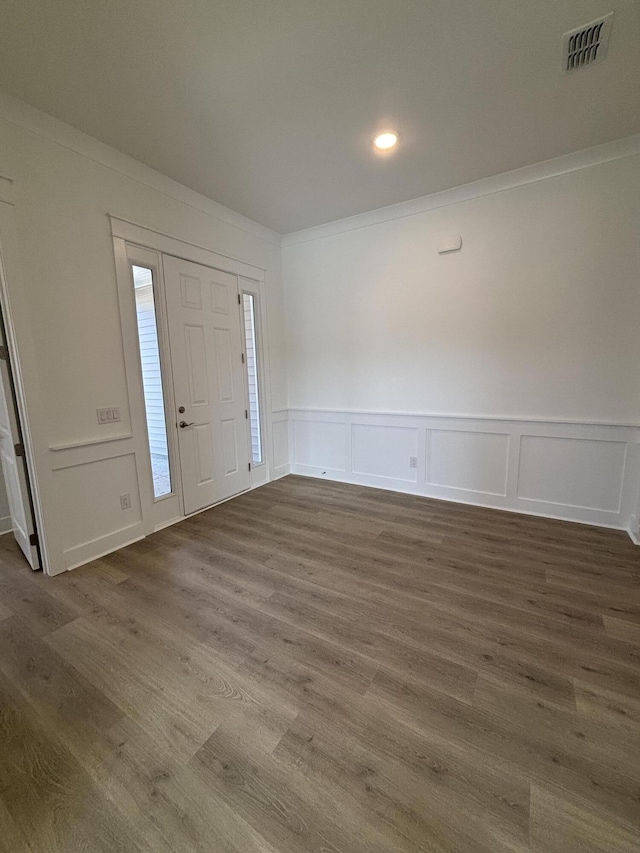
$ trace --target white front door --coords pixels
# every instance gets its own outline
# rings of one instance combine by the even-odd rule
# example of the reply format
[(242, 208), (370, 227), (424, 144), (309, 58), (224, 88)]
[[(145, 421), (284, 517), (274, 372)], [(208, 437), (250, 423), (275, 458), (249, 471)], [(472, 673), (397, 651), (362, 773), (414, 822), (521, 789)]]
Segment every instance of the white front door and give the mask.
[(250, 488), (249, 451), (246, 386), (237, 276), (170, 256), (164, 256), (163, 261), (181, 473), (185, 514), (192, 513)]
[(1, 348), (0, 369), (0, 459), (9, 505), (14, 537), (32, 569), (40, 569), (38, 548), (33, 542), (35, 528), (27, 478), (25, 459), (15, 408), (12, 383), (6, 348)]

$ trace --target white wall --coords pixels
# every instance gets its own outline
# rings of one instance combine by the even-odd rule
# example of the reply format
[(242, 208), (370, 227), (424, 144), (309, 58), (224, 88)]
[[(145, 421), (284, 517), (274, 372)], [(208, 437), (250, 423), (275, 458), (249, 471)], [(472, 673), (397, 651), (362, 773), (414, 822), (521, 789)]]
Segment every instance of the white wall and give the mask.
[[(636, 374), (640, 359), (640, 155), (580, 170), (477, 199), (319, 239), (288, 246), (283, 249), (291, 406), (534, 418), (640, 422), (640, 391)], [(435, 246), (449, 234), (460, 234), (464, 242), (461, 252), (438, 256)]]
[[(266, 270), (269, 356), (273, 408), (282, 409), (287, 405), (281, 284), (281, 253), (279, 236), (231, 212), (76, 131), (3, 95), (0, 99), (0, 174), (14, 180), (12, 192), (22, 279), (21, 290), (15, 278), (7, 284), (21, 304), (18, 344), (31, 337), (34, 359), (25, 381), (32, 406), (32, 423), (40, 486), (43, 490), (46, 534), (54, 573), (142, 535), (136, 464), (127, 442), (132, 438), (109, 213)], [(96, 408), (120, 406), (123, 422), (104, 427), (97, 424)], [(119, 506), (119, 494), (132, 492), (133, 508), (123, 512)], [(6, 235), (0, 234), (0, 241), (6, 254)]]
[[(638, 430), (618, 425), (640, 425), (640, 146), (634, 143), (635, 154), (566, 172), (520, 184), (515, 172), (498, 192), (494, 180), (479, 185), (468, 200), (453, 204), (460, 193), (443, 194), (436, 207), (418, 212), (420, 204), (399, 205), (377, 215), (365, 215), (284, 238), (283, 259), (293, 471), (525, 511), (625, 527), (634, 508)], [(435, 247), (448, 235), (462, 235), (462, 251), (439, 256)]]

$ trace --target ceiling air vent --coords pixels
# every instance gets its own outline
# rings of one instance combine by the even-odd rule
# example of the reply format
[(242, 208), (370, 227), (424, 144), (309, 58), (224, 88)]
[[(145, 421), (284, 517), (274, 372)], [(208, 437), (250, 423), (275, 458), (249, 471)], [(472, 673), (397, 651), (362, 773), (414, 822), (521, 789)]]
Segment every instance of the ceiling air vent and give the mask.
[(563, 38), (563, 56), (564, 70), (567, 74), (601, 61), (606, 57), (613, 16), (613, 11), (607, 15), (586, 25), (565, 34)]

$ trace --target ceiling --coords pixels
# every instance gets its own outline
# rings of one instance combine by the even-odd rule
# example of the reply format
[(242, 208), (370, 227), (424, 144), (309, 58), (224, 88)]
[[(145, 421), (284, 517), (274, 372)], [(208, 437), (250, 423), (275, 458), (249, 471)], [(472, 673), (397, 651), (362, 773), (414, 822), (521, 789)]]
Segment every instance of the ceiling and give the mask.
[[(635, 133), (640, 132), (640, 3), (630, 0), (323, 0), (3, 0), (0, 33), (0, 89), (103, 141), (226, 206), (280, 232), (286, 233), (448, 188)], [(562, 34), (615, 9), (608, 59), (567, 77), (562, 74)], [(371, 140), (375, 130), (397, 128), (401, 142), (391, 157), (373, 154)]]

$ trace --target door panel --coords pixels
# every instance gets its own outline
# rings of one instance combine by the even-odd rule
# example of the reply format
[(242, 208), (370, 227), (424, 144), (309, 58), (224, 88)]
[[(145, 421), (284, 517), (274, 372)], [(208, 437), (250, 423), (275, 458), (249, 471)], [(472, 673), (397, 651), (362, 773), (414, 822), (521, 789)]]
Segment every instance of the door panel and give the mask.
[(201, 285), (199, 279), (186, 275), (180, 275), (182, 299), (182, 305), (186, 308), (193, 308), (197, 310), (202, 310), (202, 304)]
[(235, 419), (229, 419), (222, 422), (221, 426), (222, 428), (223, 454), (225, 475), (237, 473), (239, 466), (237, 440), (237, 425)]
[(29, 538), (28, 526), (25, 508), (20, 498), (21, 489), (16, 457), (5, 449), (10, 443), (5, 432), (0, 432), (0, 454), (11, 519), (15, 538), (20, 543), (27, 543)]
[(40, 569), (38, 548), (30, 543), (30, 536), (35, 533), (35, 525), (32, 511), (24, 456), (16, 456), (15, 447), (21, 440), (14, 402), (11, 377), (8, 362), (4, 358), (0, 362), (0, 458), (10, 510), (14, 537), (32, 569)]
[(209, 406), (209, 382), (207, 366), (207, 357), (205, 339), (205, 332), (203, 326), (184, 325), (186, 363), (188, 374), (189, 400), (192, 406)]
[(233, 374), (232, 343), (229, 330), (217, 328), (214, 331), (216, 361), (218, 376), (218, 399), (220, 403), (232, 403), (234, 399)]
[(191, 513), (245, 490), (250, 487), (248, 429), (245, 373), (242, 359), (243, 343), (238, 297), (237, 276), (165, 255), (163, 260), (172, 366), (176, 406), (184, 406), (185, 412), (177, 412), (178, 436), (185, 513)]
[(215, 478), (214, 471), (211, 435), (211, 423), (208, 422), (204, 424), (194, 425), (193, 429), (194, 441), (194, 449), (196, 456), (196, 485), (201, 486), (209, 483), (213, 483)]
[(216, 313), (229, 314), (229, 293), (227, 288), (223, 285), (213, 282), (213, 308)]

